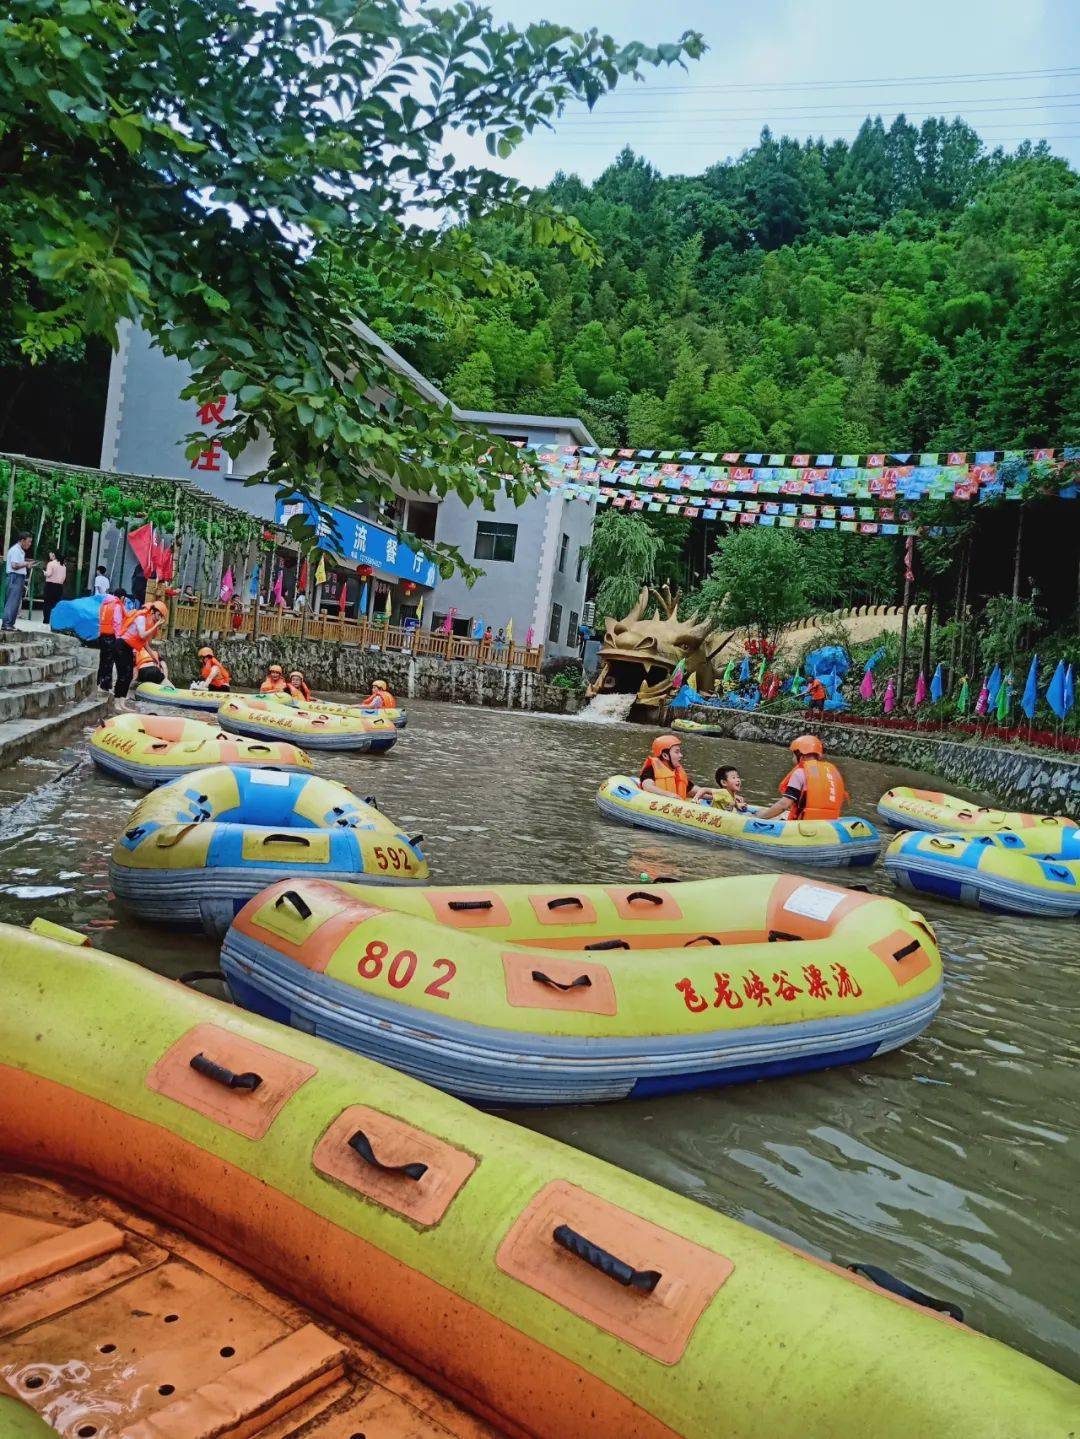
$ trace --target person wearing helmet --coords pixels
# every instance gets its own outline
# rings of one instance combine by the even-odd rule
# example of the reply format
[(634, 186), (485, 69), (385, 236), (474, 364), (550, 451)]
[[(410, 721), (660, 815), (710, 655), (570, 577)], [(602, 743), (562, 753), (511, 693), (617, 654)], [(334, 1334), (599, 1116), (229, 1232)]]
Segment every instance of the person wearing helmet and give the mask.
[(693, 784), (682, 763), (682, 747), (678, 736), (671, 734), (663, 734), (654, 739), (651, 750), (640, 771), (639, 780), (642, 790), (683, 799), (696, 799), (705, 792)]
[(371, 693), (361, 701), (362, 708), (391, 709), (397, 707), (397, 702), (394, 696), (390, 691), (386, 682), (377, 678), (372, 684)]
[(849, 801), (843, 776), (836, 766), (824, 758), (824, 745), (816, 735), (805, 734), (792, 741), (790, 748), (795, 757), (795, 764), (779, 785), (780, 798), (769, 807), (758, 812), (757, 819), (783, 818), (796, 820), (835, 819), (840, 817)]
[(296, 699), (306, 701), (311, 701), (311, 691), (306, 682), (303, 671), (295, 670), (289, 673), (287, 686), (289, 694)]
[(126, 711), (131, 708), (127, 696), (135, 671), (136, 656), (149, 648), (150, 642), (158, 633), (168, 618), (168, 605), (164, 600), (155, 599), (135, 610), (126, 617), (115, 646), (116, 681), (114, 691), (118, 709)]
[(260, 692), (265, 694), (288, 693), (288, 687), (282, 667), (277, 664), (273, 664), (268, 667), (266, 677), (260, 686)]
[(230, 687), (230, 672), (216, 656), (212, 647), (204, 646), (198, 650), (198, 658), (201, 662), (200, 685), (210, 691), (227, 692)]

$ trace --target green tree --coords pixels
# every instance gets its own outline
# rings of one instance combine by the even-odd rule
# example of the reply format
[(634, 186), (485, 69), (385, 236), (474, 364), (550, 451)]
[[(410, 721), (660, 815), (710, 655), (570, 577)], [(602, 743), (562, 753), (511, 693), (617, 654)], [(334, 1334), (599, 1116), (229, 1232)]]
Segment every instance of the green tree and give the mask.
[(803, 561), (798, 540), (787, 531), (751, 526), (732, 531), (721, 542), (712, 560), (711, 572), (696, 598), (698, 608), (716, 611), (722, 625), (746, 627), (757, 637), (775, 642), (784, 627), (805, 613), (807, 608)]
[(447, 390), (453, 400), (463, 409), (491, 410), (495, 408), (496, 398), (496, 377), (492, 360), (485, 350), (477, 350), (470, 355), (457, 366), (448, 379)]
[(598, 515), (588, 553), (590, 584), (596, 586), (595, 600), (598, 616), (620, 618), (630, 610), (638, 598), (641, 588), (659, 583), (658, 564), (663, 546), (662, 536), (641, 515), (606, 509)]
[(218, 437), (234, 457), (259, 436), (272, 442), (265, 478), (326, 499), (389, 501), (394, 481), (412, 491), (473, 497), (503, 487), (520, 500), (527, 492), (520, 453), (497, 442), (493, 464), (479, 463), (492, 441), (423, 400), (356, 324), (364, 318), (347, 277), (358, 267), (419, 309), (448, 313), (464, 289), (505, 294), (513, 289), (511, 267), (485, 254), (465, 224), (433, 226), (432, 217), (515, 216), (529, 225), (531, 244), (563, 243), (583, 267), (595, 261), (596, 249), (578, 221), (494, 170), (456, 162), (446, 147), (456, 133), (483, 135), (490, 152), (505, 159), (528, 132), (549, 124), (571, 100), (589, 102), (646, 65), (680, 63), (704, 48), (696, 33), (653, 50), (552, 24), (496, 25), (489, 10), (467, 0), (440, 10), (403, 7), (394, 0), (278, 0), (271, 7), (227, 0), (9, 0), (0, 23), (0, 166), (10, 218), (0, 242), (0, 293), (26, 276), (36, 291), (18, 324), (22, 352), (37, 360), (92, 333), (115, 340), (117, 321), (130, 315), (194, 372), (185, 396), (200, 403), (236, 397)]

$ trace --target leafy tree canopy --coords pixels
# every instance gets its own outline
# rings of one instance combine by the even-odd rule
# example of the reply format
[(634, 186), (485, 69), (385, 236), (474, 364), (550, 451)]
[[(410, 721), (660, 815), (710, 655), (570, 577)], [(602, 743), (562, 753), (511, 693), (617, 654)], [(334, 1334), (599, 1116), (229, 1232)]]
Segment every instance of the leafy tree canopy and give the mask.
[[(218, 435), (234, 457), (257, 438), (271, 441), (265, 478), (333, 501), (391, 500), (393, 481), (413, 491), (473, 498), (505, 486), (517, 499), (526, 495), (518, 452), (488, 439), (455, 423), (448, 411), (425, 403), (355, 326), (384, 295), (405, 335), (422, 343), (433, 315), (448, 319), (462, 294), (513, 297), (517, 278), (502, 258), (486, 252), (476, 222), (522, 224), (532, 248), (556, 243), (582, 274), (597, 261), (597, 249), (578, 217), (485, 167), (459, 163), (449, 151), (455, 133), (484, 136), (490, 153), (506, 157), (530, 130), (551, 124), (569, 100), (595, 101), (621, 79), (702, 53), (695, 32), (654, 49), (548, 23), (496, 26), (489, 10), (469, 0), (442, 7), (378, 0), (9, 0), (0, 19), (0, 160), (6, 219), (0, 239), (0, 294), (16, 304), (16, 339), (25, 356), (38, 361), (95, 333), (114, 339), (122, 317), (143, 324), (162, 348), (190, 363), (194, 377), (185, 394), (200, 403), (228, 393), (237, 403)], [(542, 342), (511, 366), (512, 339), (498, 321), (486, 352), (495, 384), (549, 384), (561, 373)], [(474, 363), (462, 381), (484, 396), (489, 371)]]

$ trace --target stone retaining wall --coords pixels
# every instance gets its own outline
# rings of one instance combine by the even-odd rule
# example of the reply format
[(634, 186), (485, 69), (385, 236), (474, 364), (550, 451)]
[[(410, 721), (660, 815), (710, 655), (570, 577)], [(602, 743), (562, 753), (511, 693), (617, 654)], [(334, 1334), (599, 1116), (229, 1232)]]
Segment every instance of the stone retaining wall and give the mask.
[[(303, 671), (312, 690), (361, 696), (369, 693), (372, 680), (381, 677), (400, 698), (429, 698), (498, 707), (574, 714), (583, 702), (580, 693), (553, 684), (535, 672), (493, 664), (479, 665), (470, 661), (448, 661), (438, 656), (414, 656), (398, 651), (373, 650), (352, 645), (329, 644), (287, 637), (252, 640), (248, 637), (221, 641), (214, 649), (230, 671), (234, 689), (257, 688), (271, 662)], [(164, 649), (172, 680), (181, 683), (198, 676), (200, 665), (196, 654), (201, 645), (193, 636), (176, 634)]]
[(693, 705), (685, 714), (690, 719), (713, 726), (734, 739), (784, 745), (811, 727), (820, 733), (830, 753), (925, 771), (967, 788), (992, 795), (1008, 809), (1065, 814), (1080, 820), (1080, 763), (1066, 758), (986, 745), (948, 741), (920, 735), (832, 722), (817, 726), (810, 725), (805, 714), (769, 716)]

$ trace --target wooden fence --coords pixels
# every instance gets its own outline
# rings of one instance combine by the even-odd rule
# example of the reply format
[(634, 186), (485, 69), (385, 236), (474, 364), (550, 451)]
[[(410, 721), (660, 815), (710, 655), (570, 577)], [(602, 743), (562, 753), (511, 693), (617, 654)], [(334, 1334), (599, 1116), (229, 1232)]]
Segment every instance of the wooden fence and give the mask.
[(316, 642), (342, 644), (492, 665), (538, 671), (543, 663), (543, 647), (490, 642), (414, 628), (409, 629), (377, 621), (335, 618), (267, 609), (234, 611), (225, 605), (196, 602), (174, 604), (171, 617), (173, 632), (209, 637), (292, 638)]

